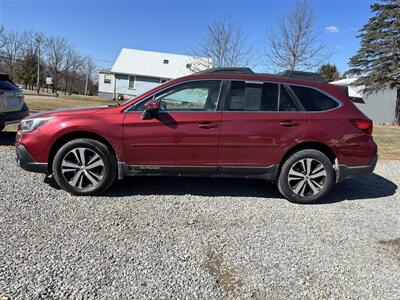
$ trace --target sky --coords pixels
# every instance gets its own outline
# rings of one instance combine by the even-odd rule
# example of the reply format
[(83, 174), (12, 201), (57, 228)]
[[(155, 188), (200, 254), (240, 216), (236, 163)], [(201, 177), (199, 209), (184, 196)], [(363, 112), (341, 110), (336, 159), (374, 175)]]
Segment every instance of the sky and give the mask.
[[(93, 56), (99, 68), (110, 68), (122, 48), (128, 48), (185, 54), (189, 54), (200, 38), (206, 33), (207, 25), (216, 18), (229, 16), (240, 22), (248, 42), (252, 47), (255, 59), (255, 71), (263, 71), (269, 69), (262, 57), (266, 50), (266, 33), (275, 23), (277, 17), (287, 12), (294, 3), (295, 0), (146, 0), (0, 0), (0, 23), (8, 29), (23, 31), (28, 30), (37, 31), (49, 35), (65, 37), (69, 43), (76, 47), (81, 54)], [(333, 49), (333, 55), (328, 62), (336, 64), (341, 72), (347, 71), (349, 58), (354, 55), (359, 47), (358, 31), (368, 20), (371, 15), (369, 6), (377, 0), (310, 0), (316, 12), (316, 27), (321, 31), (321, 38)]]

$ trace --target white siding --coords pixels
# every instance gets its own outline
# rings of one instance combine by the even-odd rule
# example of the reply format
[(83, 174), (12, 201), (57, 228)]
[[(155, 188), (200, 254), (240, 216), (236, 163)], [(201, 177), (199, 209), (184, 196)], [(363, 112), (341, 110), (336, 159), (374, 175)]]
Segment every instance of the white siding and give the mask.
[[(140, 76), (130, 75), (119, 74), (115, 74), (116, 82), (116, 94), (118, 95), (120, 94), (128, 96), (138, 96), (148, 91), (153, 88), (158, 86), (160, 83), (160, 78), (153, 78)], [(135, 77), (135, 84), (133, 89), (129, 88), (129, 76)]]
[(363, 93), (363, 99), (366, 104), (360, 103), (354, 103), (361, 111), (375, 122), (394, 124), (395, 122), (395, 111), (397, 91), (394, 89), (385, 89), (380, 91), (369, 94)]
[(107, 74), (111, 79), (111, 83), (104, 83), (104, 81), (105, 73), (99, 73), (99, 84), (98, 91), (101, 93), (110, 93), (112, 94), (114, 90), (114, 75), (112, 74)]

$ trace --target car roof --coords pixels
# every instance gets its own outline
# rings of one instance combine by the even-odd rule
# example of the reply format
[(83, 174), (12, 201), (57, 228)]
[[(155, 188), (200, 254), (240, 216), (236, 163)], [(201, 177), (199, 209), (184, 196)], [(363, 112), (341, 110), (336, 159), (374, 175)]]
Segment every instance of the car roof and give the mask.
[(296, 79), (317, 82), (326, 83), (326, 82), (322, 75), (317, 73), (301, 71), (289, 70), (283, 71), (279, 73), (274, 74), (258, 73), (252, 72), (254, 71), (247, 67), (222, 67), (218, 68), (213, 68), (201, 71), (193, 74), (194, 75), (245, 75), (257, 77), (267, 77), (272, 78), (270, 77), (285, 79)]

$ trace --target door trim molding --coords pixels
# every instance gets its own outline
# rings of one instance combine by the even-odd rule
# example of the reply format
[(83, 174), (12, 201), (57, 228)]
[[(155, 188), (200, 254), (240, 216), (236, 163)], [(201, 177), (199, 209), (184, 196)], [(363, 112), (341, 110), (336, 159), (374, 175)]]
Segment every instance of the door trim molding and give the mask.
[(127, 176), (165, 176), (210, 177), (226, 177), (249, 178), (257, 178), (269, 180), (275, 180), (277, 175), (278, 165), (264, 166), (197, 166), (171, 165), (129, 165), (123, 162), (118, 162), (118, 179), (122, 179)]

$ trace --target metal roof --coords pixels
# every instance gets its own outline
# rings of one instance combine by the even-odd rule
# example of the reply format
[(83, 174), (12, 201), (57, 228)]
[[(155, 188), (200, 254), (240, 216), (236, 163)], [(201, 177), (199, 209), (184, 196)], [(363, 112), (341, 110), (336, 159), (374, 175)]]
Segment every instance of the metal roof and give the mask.
[(353, 85), (353, 83), (358, 79), (356, 78), (344, 78), (346, 79), (337, 80), (329, 83), (332, 84), (337, 85), (344, 86), (348, 87), (348, 92), (350, 97), (356, 97), (361, 98), (363, 97), (363, 93), (362, 91), (364, 87), (359, 85)]
[[(114, 73), (135, 75), (171, 79), (192, 74), (193, 73), (207, 68), (201, 65), (210, 65), (211, 63), (210, 59), (204, 58), (196, 58), (192, 56), (177, 54), (158, 52), (140, 50), (123, 48), (116, 60), (111, 70)], [(190, 68), (186, 67), (190, 64)]]

